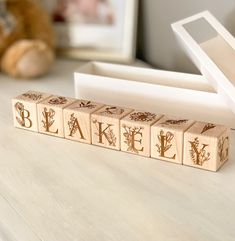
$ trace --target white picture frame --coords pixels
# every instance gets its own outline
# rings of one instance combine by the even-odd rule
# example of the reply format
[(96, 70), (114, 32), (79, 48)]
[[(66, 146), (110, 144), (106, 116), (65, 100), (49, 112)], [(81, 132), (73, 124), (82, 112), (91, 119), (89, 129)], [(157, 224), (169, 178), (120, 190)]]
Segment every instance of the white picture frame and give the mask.
[[(204, 77), (207, 78), (210, 83), (218, 94), (235, 114), (235, 87), (233, 79), (234, 77), (231, 72), (228, 75), (228, 70), (231, 71), (231, 65), (228, 65), (228, 62), (233, 63), (231, 59), (226, 59), (227, 56), (232, 57), (235, 61), (235, 40), (231, 33), (227, 29), (208, 11), (204, 11), (200, 13), (184, 19), (179, 21), (172, 24), (172, 28), (178, 39), (186, 52), (190, 58), (195, 64), (198, 68)], [(204, 20), (213, 31), (215, 32), (216, 36), (208, 40), (207, 43), (211, 45), (211, 51), (217, 54), (217, 58), (220, 59), (219, 63), (209, 55), (207, 51), (203, 47), (207, 42), (199, 44), (196, 40), (189, 32), (186, 26), (190, 24), (194, 23), (199, 20)], [(218, 45), (216, 46), (212, 41), (220, 36), (226, 46), (226, 52), (222, 48), (225, 46)], [(198, 33), (207, 33), (206, 29), (200, 28), (202, 29), (198, 29)], [(228, 47), (230, 48), (229, 53), (228, 52)]]
[[(134, 60), (136, 51), (136, 42), (137, 20), (138, 4), (138, 0), (109, 0), (115, 3), (114, 7), (116, 7), (117, 15), (117, 26), (113, 30), (109, 27), (102, 26), (98, 24), (85, 24), (67, 23), (65, 27), (66, 27), (70, 37), (73, 38), (67, 46), (58, 46), (58, 53), (71, 58), (82, 60), (96, 60), (116, 62), (125, 63), (130, 63)], [(55, 27), (55, 31), (58, 35), (58, 39), (64, 38), (58, 33), (61, 31), (63, 36), (62, 24), (58, 23), (53, 23)], [(114, 42), (118, 43), (119, 47), (113, 47), (108, 42), (105, 47), (101, 44), (107, 40), (110, 36), (110, 42)], [(50, 5), (53, 3), (44, 0), (40, 0), (45, 2), (44, 4), (50, 13)], [(86, 43), (86, 36), (88, 46), (82, 47), (76, 46), (76, 41), (80, 43)], [(94, 47), (95, 41), (99, 44)]]

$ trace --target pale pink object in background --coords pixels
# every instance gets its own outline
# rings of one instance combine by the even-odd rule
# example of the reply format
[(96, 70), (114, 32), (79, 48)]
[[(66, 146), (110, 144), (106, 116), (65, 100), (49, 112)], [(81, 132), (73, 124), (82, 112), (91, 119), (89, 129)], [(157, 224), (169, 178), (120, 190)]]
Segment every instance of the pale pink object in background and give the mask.
[(111, 5), (109, 1), (107, 0), (58, 0), (57, 5), (54, 11), (53, 18), (55, 21), (64, 22), (68, 21), (86, 23), (108, 24), (112, 24), (114, 19), (113, 17), (113, 13)]

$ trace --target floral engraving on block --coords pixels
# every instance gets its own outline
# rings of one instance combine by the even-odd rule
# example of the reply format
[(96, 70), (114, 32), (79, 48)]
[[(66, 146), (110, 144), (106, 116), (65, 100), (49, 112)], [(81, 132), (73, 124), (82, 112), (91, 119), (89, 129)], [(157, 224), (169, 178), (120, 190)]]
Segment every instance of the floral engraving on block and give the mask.
[(37, 101), (41, 99), (42, 99), (42, 94), (29, 93), (26, 93), (22, 95), (27, 98), (32, 100)]
[(141, 131), (145, 128), (141, 127), (131, 127), (124, 124), (121, 126), (124, 128), (125, 132), (123, 134), (125, 138), (124, 144), (125, 142), (127, 145), (128, 146), (126, 151), (133, 152), (137, 154), (140, 152), (142, 152), (144, 148), (142, 147), (141, 149), (137, 149), (136, 145), (135, 145), (137, 141), (140, 144), (142, 144), (142, 139), (136, 139), (138, 135), (141, 138), (143, 134), (142, 133)]
[(209, 124), (206, 124), (203, 128), (201, 132), (201, 134), (205, 133), (207, 131), (216, 127), (217, 126), (211, 123), (207, 123)]
[(172, 147), (172, 144), (171, 144), (174, 137), (174, 134), (169, 131), (166, 132), (166, 135), (163, 130), (161, 130), (159, 135), (157, 136), (158, 138), (159, 144), (156, 144), (157, 149), (157, 153), (158, 151), (160, 157), (164, 157), (166, 158), (173, 159), (173, 161), (176, 157), (176, 154), (175, 154), (171, 157), (167, 157), (165, 153)]
[(17, 117), (16, 118), (17, 122), (22, 126), (24, 126), (24, 119), (22, 117), (24, 114), (24, 105), (22, 103), (18, 102), (15, 104), (15, 108), (18, 113), (21, 117), (21, 119)]
[(72, 137), (76, 134), (77, 130), (80, 134), (80, 139), (84, 139), (85, 141), (85, 138), (82, 131), (81, 127), (77, 118), (76, 118), (74, 113), (73, 112), (70, 116), (70, 120), (68, 122), (69, 132), (70, 130), (69, 135), (70, 136)]
[(44, 120), (42, 120), (43, 126), (47, 132), (49, 132), (49, 128), (52, 126), (55, 121), (54, 119), (55, 113), (55, 111), (54, 110), (50, 108), (48, 111), (46, 107), (45, 107), (42, 113), (44, 118)]
[(86, 109), (84, 108), (89, 109), (93, 109), (97, 106), (91, 103), (93, 102), (89, 101), (82, 101), (78, 104), (80, 105), (73, 108), (74, 109), (78, 109), (83, 108)]
[(226, 137), (221, 137), (223, 138), (219, 139), (218, 146), (218, 153), (220, 162), (223, 162), (228, 159), (229, 151), (229, 138), (228, 136)]
[(118, 107), (113, 106), (105, 108), (105, 110), (101, 111), (100, 114), (109, 115), (121, 115), (124, 111), (124, 109)]
[(156, 114), (155, 114), (148, 112), (137, 112), (130, 114), (130, 119), (136, 121), (148, 122), (152, 121), (156, 118)]
[(97, 121), (96, 119), (92, 119), (93, 125), (94, 123), (97, 131), (97, 132), (93, 133), (97, 136), (98, 136), (98, 143), (104, 144), (103, 141), (103, 137), (105, 137), (108, 142), (110, 146), (116, 146), (117, 138), (114, 133), (113, 129), (110, 127), (114, 126), (112, 124), (108, 124), (103, 128), (104, 123), (102, 122)]
[[(21, 118), (17, 117), (16, 118), (17, 122), (23, 127), (30, 128), (32, 127), (32, 122), (29, 117), (30, 117), (30, 112), (27, 110), (25, 108), (23, 103), (17, 102), (15, 105), (15, 109), (19, 115), (20, 117)], [(26, 120), (29, 124), (27, 126), (26, 122)]]
[(189, 141), (189, 142), (191, 146), (190, 151), (189, 149), (190, 156), (192, 160), (195, 165), (203, 166), (204, 163), (210, 160), (210, 153), (206, 151), (206, 148), (210, 145), (206, 144), (202, 144), (200, 149), (200, 145), (198, 137), (197, 137), (193, 139), (195, 140), (193, 141)]
[(76, 133), (77, 129), (78, 128), (73, 126), (75, 126), (76, 116), (75, 118), (74, 113), (72, 113), (70, 117), (70, 121), (69, 119), (68, 124), (70, 132), (70, 136), (72, 136)]
[(48, 102), (49, 104), (56, 105), (66, 104), (68, 100), (64, 97), (54, 97), (56, 98), (51, 98)]
[(167, 120), (159, 124), (164, 125), (179, 125), (187, 123), (189, 121), (186, 119), (183, 119), (179, 120)]

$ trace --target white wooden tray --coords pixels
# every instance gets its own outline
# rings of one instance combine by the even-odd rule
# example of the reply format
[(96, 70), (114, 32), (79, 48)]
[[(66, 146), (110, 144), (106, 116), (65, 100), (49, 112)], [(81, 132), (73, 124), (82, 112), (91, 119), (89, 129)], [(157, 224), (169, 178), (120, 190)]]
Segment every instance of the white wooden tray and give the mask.
[(210, 85), (203, 76), (149, 69), (102, 63), (98, 62), (91, 62), (79, 68), (75, 74), (75, 94), (76, 98), (87, 99), (104, 103), (146, 110), (164, 114), (170, 114), (201, 121), (205, 121), (228, 125), (235, 129), (235, 116), (220, 97), (215, 93)]

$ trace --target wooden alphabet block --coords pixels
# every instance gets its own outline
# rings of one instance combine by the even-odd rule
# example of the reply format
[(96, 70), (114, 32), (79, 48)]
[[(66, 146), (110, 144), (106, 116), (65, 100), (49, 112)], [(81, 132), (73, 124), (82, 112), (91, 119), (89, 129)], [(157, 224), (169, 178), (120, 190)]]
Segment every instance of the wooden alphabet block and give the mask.
[(132, 111), (132, 109), (131, 109), (107, 105), (102, 108), (91, 115), (91, 120), (92, 140), (92, 144), (109, 148), (113, 149), (120, 150), (120, 121), (121, 119)]
[(192, 120), (184, 119), (171, 116), (165, 116), (161, 119), (151, 127), (151, 157), (156, 158), (162, 160), (168, 161), (181, 164), (183, 163), (183, 148), (184, 132), (195, 122)]
[(12, 99), (12, 105), (13, 113), (14, 125), (15, 127), (24, 129), (36, 132), (38, 132), (37, 110), (37, 104), (42, 101), (48, 98), (51, 94), (33, 91), (29, 91), (27, 92), (22, 94)]
[(121, 149), (122, 151), (136, 154), (149, 157), (150, 155), (150, 137), (151, 125), (152, 125), (162, 117), (162, 115), (155, 114), (153, 113), (135, 110), (129, 114), (124, 118), (121, 121)]
[(45, 100), (37, 104), (39, 133), (43, 133), (46, 134), (60, 137), (64, 137), (63, 115), (63, 109), (69, 105), (76, 101), (76, 99), (53, 95)]
[(185, 132), (184, 137), (184, 153), (183, 164), (186, 165), (212, 171), (216, 171), (228, 160), (229, 152), (229, 130), (227, 127), (210, 123), (197, 122)]
[(65, 138), (68, 139), (81, 142), (90, 144), (91, 142), (91, 114), (103, 107), (105, 105), (85, 100), (78, 100), (67, 107), (63, 109), (64, 123)]

